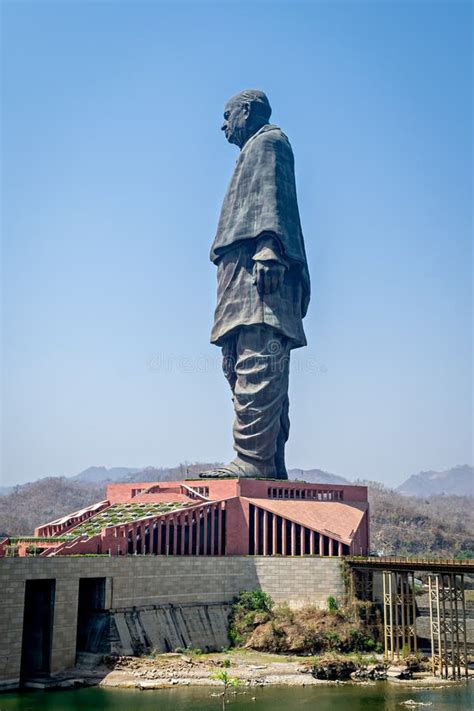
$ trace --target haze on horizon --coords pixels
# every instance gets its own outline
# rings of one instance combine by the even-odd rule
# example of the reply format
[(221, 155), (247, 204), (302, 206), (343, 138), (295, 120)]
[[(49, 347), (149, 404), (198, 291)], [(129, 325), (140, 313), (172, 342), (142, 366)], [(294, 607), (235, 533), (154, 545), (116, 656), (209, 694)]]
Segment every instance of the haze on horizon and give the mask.
[(472, 117), (471, 98), (472, 8), (470, 3), (222, 3), (32, 3), (3, 2), (2, 433), (2, 486), (50, 475), (72, 475), (90, 466), (173, 466), (185, 461), (228, 461), (232, 456), (232, 406), (220, 367), (220, 351), (208, 343), (215, 298), (215, 274), (208, 255), (225, 189), (238, 154), (219, 132), (225, 100), (247, 86), (265, 89), (273, 107), (272, 120), (288, 134), (295, 153), (298, 194), (314, 295), (305, 324), (309, 347), (294, 352), (290, 389), (292, 423), (287, 458), (289, 468), (317, 468), (343, 476), (373, 479), (395, 486), (414, 473), (472, 463)]

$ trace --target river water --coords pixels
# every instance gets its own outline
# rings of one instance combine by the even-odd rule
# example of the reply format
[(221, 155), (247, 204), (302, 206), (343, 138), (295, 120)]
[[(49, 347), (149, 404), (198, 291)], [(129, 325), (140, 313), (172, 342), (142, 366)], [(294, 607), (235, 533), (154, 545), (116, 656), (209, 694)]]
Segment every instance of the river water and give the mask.
[[(246, 690), (230, 697), (230, 702), (225, 707), (231, 711), (295, 711), (314, 709), (318, 711), (402, 711), (411, 707), (399, 704), (409, 699), (431, 705), (425, 708), (435, 711), (468, 711), (474, 708), (474, 686), (472, 682), (446, 685), (440, 688), (421, 689), (392, 683), (379, 682), (371, 686), (349, 685), (306, 687), (269, 687)], [(206, 687), (164, 689), (143, 691), (94, 687), (72, 691), (31, 692), (0, 695), (0, 711), (212, 711), (221, 709), (221, 699), (211, 695), (217, 693), (219, 689)], [(412, 707), (423, 711), (424, 706)]]

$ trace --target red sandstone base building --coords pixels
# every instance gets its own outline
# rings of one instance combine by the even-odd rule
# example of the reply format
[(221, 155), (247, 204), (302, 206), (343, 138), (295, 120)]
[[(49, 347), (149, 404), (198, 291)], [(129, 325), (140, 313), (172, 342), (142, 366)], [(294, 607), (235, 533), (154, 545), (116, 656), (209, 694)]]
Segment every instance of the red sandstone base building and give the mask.
[(229, 555), (270, 555), (289, 556), (312, 555), (329, 556), (366, 555), (369, 547), (369, 532), (367, 488), (363, 486), (325, 485), (275, 480), (237, 479), (201, 479), (173, 482), (112, 484), (108, 486), (106, 500), (38, 527), (34, 537), (24, 537), (0, 542), (0, 556), (13, 541), (20, 556), (35, 548), (35, 554), (44, 556), (76, 554), (216, 556)]

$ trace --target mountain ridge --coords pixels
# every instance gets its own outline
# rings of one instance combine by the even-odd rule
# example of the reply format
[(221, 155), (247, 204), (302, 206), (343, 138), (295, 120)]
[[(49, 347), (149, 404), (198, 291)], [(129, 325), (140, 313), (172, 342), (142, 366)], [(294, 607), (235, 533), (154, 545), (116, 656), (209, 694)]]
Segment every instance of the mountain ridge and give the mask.
[[(118, 467), (92, 466), (76, 474), (64, 477), (69, 481), (81, 483), (100, 484), (143, 481), (148, 482), (186, 479), (198, 475), (200, 471), (222, 465), (220, 462), (204, 463), (192, 463), (186, 462), (172, 467)], [(407, 496), (426, 497), (437, 495), (447, 495), (474, 496), (474, 468), (464, 463), (443, 471), (428, 470), (411, 475), (401, 484), (392, 488), (399, 493)], [(303, 480), (309, 483), (336, 484), (345, 484), (356, 483), (358, 478), (354, 477), (350, 478), (317, 469), (292, 468), (288, 470), (290, 480)], [(13, 486), (0, 486), (0, 498), (12, 492), (17, 487)], [(29, 484), (51, 477), (42, 477)]]
[(402, 494), (408, 496), (426, 497), (436, 495), (453, 495), (474, 496), (474, 468), (469, 465), (465, 464), (459, 465), (443, 471), (436, 471), (432, 470), (419, 472), (408, 477), (401, 485), (397, 487), (397, 491)]

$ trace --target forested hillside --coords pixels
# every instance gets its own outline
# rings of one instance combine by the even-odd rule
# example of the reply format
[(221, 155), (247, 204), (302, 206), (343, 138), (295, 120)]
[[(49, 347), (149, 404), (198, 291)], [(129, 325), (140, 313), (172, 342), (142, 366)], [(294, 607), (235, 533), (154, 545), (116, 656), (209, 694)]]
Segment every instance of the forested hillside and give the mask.
[(382, 555), (396, 555), (411, 556), (420, 555), (442, 557), (460, 556), (465, 557), (474, 557), (474, 498), (465, 496), (432, 496), (428, 498), (408, 497), (374, 482), (354, 482), (367, 484), (369, 488), (369, 498), (371, 514), (371, 550)]
[(13, 491), (4, 496), (0, 496), (0, 535), (31, 534), (36, 526), (64, 515), (101, 500), (105, 497), (105, 485), (77, 482), (61, 477), (47, 477), (32, 483), (14, 487)]

